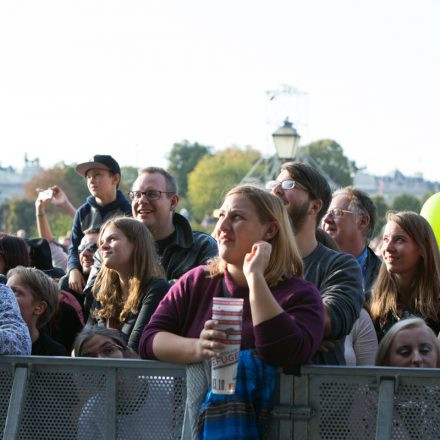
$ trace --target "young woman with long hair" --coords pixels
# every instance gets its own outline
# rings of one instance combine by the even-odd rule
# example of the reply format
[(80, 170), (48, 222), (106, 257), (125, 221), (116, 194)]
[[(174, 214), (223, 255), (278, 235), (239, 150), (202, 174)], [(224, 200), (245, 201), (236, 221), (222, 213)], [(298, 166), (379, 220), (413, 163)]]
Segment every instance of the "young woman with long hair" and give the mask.
[(393, 324), (402, 318), (414, 315), (423, 318), (437, 335), (440, 329), (440, 309), (439, 305), (440, 285), (440, 260), (439, 249), (431, 227), (427, 221), (416, 212), (406, 212), (388, 213), (381, 250), (383, 261), (378, 277), (373, 287), (373, 292), (370, 304), (370, 311), (375, 326), (379, 341)]
[(144, 327), (148, 322), (157, 306), (169, 288), (169, 284), (164, 278), (164, 272), (158, 260), (155, 249), (155, 243), (151, 234), (142, 223), (131, 218), (119, 217), (108, 221), (102, 226), (98, 242), (103, 264), (94, 284), (93, 291), (95, 299), (91, 309), (88, 325), (98, 324), (105, 327), (118, 329), (128, 340), (128, 346), (137, 351), (139, 339)]

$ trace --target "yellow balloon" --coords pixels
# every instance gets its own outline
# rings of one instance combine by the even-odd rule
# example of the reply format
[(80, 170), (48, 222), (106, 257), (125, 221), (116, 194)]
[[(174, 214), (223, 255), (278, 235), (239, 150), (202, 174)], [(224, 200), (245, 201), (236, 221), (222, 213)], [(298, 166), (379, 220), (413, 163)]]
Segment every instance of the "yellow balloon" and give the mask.
[(420, 214), (428, 221), (434, 232), (437, 242), (440, 248), (440, 192), (431, 196), (424, 204), (421, 210)]

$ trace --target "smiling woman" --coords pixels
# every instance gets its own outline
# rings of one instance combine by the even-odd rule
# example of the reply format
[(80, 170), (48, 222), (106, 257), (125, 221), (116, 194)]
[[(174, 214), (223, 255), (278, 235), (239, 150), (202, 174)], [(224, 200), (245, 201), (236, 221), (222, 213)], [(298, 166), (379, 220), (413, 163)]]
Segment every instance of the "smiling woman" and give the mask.
[(413, 315), (423, 318), (437, 335), (440, 329), (440, 308), (438, 295), (440, 291), (440, 259), (439, 250), (431, 227), (424, 218), (413, 212), (388, 213), (383, 239), (381, 250), (383, 261), (377, 280), (374, 286), (370, 305), (372, 318), (374, 322), (379, 341), (392, 325), (401, 318)]
[(95, 298), (87, 325), (97, 324), (104, 327), (119, 329), (127, 337), (129, 346), (137, 352), (139, 339), (144, 327), (148, 322), (157, 306), (169, 288), (169, 284), (164, 278), (164, 273), (156, 254), (154, 240), (145, 225), (135, 219), (124, 217), (108, 220), (102, 227), (98, 241), (103, 263), (94, 285), (93, 292)]

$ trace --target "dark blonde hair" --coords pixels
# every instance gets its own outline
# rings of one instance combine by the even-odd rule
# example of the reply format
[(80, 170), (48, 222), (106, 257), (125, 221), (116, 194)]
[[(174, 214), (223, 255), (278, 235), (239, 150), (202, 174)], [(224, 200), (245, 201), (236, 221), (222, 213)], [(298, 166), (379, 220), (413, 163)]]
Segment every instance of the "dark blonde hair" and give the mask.
[[(387, 213), (387, 222), (394, 222), (408, 234), (418, 247), (421, 255), (411, 288), (411, 297), (408, 306), (412, 311), (420, 313), (423, 317), (432, 319), (435, 323), (439, 321), (439, 303), (437, 297), (440, 292), (440, 260), (439, 249), (432, 229), (426, 219), (414, 212), (405, 211), (396, 213)], [(385, 318), (390, 312), (397, 317), (398, 289), (395, 275), (388, 272), (386, 265), (382, 262), (378, 277), (373, 287), (370, 309), (373, 320)]]
[(419, 328), (428, 328), (431, 341), (437, 354), (437, 363), (436, 367), (440, 368), (440, 344), (436, 336), (430, 327), (425, 322), (423, 319), (416, 317), (410, 317), (412, 318), (403, 319), (395, 323), (384, 336), (380, 343), (376, 357), (375, 366), (390, 366), (389, 361), (390, 348), (397, 334), (403, 330)]
[(38, 317), (36, 325), (37, 329), (41, 328), (49, 322), (58, 309), (59, 305), (59, 289), (56, 282), (42, 271), (38, 269), (20, 266), (14, 268), (9, 270), (7, 274), (8, 281), (12, 276), (16, 276), (28, 287), (31, 292), (33, 299), (37, 301), (42, 301), (46, 303), (46, 308), (42, 314)]
[(92, 292), (101, 305), (101, 308), (93, 311), (93, 316), (97, 318), (118, 319), (120, 323), (123, 323), (129, 313), (138, 314), (139, 300), (142, 292), (153, 277), (165, 278), (165, 274), (160, 264), (156, 253), (154, 240), (150, 232), (144, 224), (132, 218), (124, 217), (117, 217), (107, 221), (101, 228), (98, 243), (101, 243), (102, 236), (108, 226), (113, 226), (120, 230), (134, 247), (132, 256), (133, 268), (132, 272), (129, 277), (129, 292), (128, 297), (124, 300), (118, 273), (115, 270), (102, 266), (98, 274)]
[[(277, 197), (257, 187), (249, 185), (241, 185), (233, 188), (226, 194), (225, 199), (230, 196), (237, 194), (242, 195), (248, 199), (254, 206), (259, 220), (262, 224), (267, 224), (274, 221), (278, 227), (278, 231), (274, 237), (270, 240), (272, 246), (272, 250), (267, 268), (264, 275), (269, 286), (273, 287), (284, 279), (295, 276), (303, 276), (303, 263), (296, 242), (288, 214), (281, 200)], [(208, 266), (208, 270), (211, 276), (215, 276), (224, 272), (227, 264), (221, 257), (216, 257), (209, 262)]]

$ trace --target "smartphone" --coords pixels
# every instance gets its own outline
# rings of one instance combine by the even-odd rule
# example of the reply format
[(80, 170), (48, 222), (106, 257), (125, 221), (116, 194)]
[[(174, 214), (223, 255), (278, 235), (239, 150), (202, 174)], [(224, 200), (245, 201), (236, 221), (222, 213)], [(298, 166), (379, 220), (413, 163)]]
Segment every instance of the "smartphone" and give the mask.
[(46, 189), (48, 190), (40, 191), (37, 197), (41, 200), (47, 200), (52, 199), (53, 195), (53, 190), (51, 189)]

